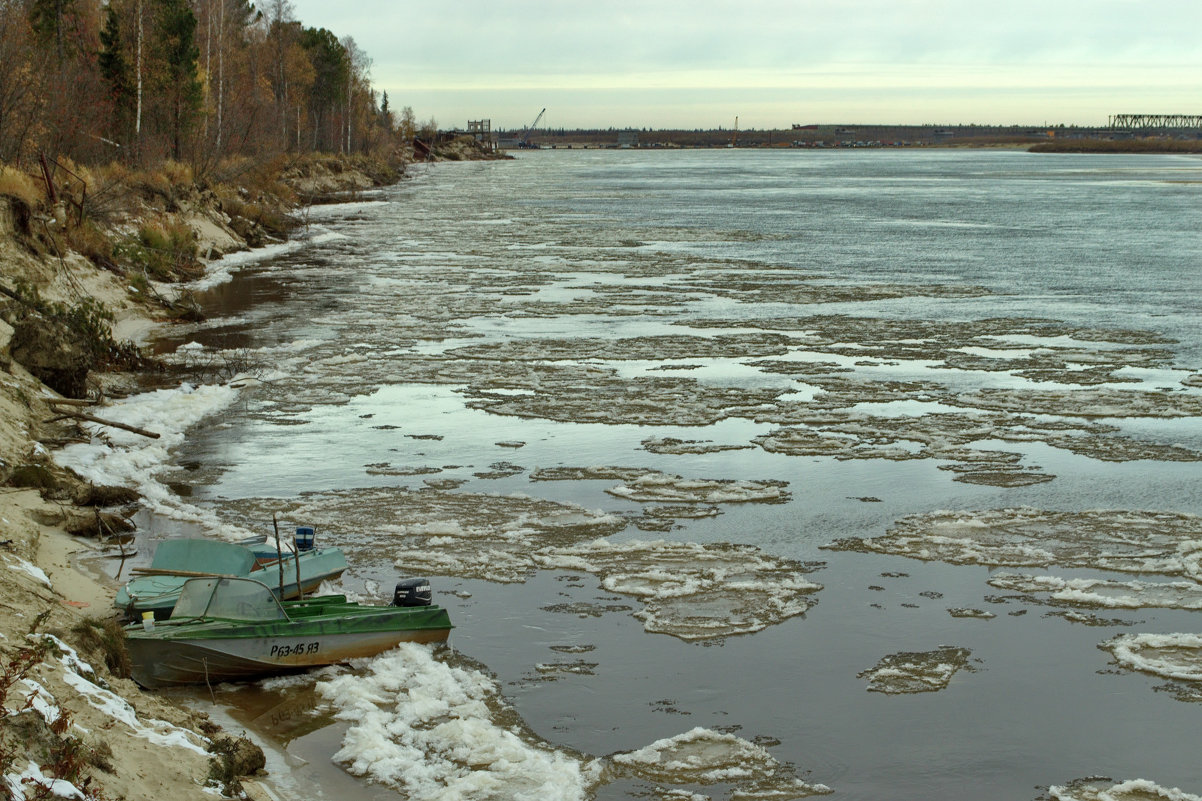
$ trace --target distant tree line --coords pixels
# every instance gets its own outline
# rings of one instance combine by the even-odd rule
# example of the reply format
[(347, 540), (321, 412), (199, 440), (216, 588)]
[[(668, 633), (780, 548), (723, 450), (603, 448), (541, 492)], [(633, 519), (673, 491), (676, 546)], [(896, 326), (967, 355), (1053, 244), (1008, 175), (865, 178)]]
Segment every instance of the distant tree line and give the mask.
[(0, 161), (26, 164), (40, 153), (84, 163), (110, 162), (151, 163), (167, 158), (198, 164), (213, 163), (225, 157), (313, 151), (344, 153), (370, 152), (414, 137), (419, 127), (410, 108), (395, 112), (386, 93), (378, 96), (370, 82), (371, 59), (352, 40), (322, 28), (306, 28), (295, 17), (289, 0), (266, 0), (262, 9), (242, 0), (0, 0)]

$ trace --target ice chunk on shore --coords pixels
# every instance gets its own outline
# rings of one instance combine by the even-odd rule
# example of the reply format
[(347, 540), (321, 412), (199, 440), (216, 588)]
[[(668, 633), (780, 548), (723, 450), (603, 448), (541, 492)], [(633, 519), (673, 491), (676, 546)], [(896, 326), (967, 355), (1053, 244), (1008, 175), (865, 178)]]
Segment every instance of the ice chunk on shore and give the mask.
[(452, 798), (462, 799), (523, 798), (585, 799), (599, 778), (600, 762), (555, 748), (509, 726), (511, 717), (494, 682), (478, 670), (454, 666), (436, 658), (428, 647), (404, 643), (396, 649), (366, 662), (366, 674), (344, 674), (318, 683), (317, 692), (337, 709), (337, 718), (351, 722), (334, 759), (352, 773), (400, 790), (413, 801)]
[[(168, 517), (195, 521), (212, 528), (219, 528), (216, 516), (182, 501), (166, 486), (156, 479), (157, 472), (169, 461), (174, 449), (183, 443), (188, 429), (205, 418), (224, 409), (237, 398), (238, 391), (230, 386), (216, 385), (192, 386), (186, 384), (174, 389), (164, 389), (137, 395), (116, 402), (98, 411), (98, 417), (160, 434), (157, 439), (116, 428), (89, 423), (83, 425), (91, 434), (91, 442), (68, 445), (56, 454), (56, 462), (73, 470), (85, 479), (101, 485), (117, 485), (136, 489), (147, 507)], [(229, 531), (229, 537), (248, 536), (251, 532)]]
[(505, 702), (495, 681), (463, 658), (414, 644), (403, 644), (396, 649), (358, 663), (356, 672), (328, 676), (317, 682), (316, 691), (349, 725), (334, 759), (352, 773), (398, 790), (412, 801), (454, 800), (472, 801), (504, 798), (574, 800), (591, 798), (605, 784), (623, 776), (662, 784), (733, 785), (732, 798), (800, 798), (833, 792), (827, 786), (800, 781), (793, 766), (778, 762), (762, 747), (733, 735), (700, 728), (604, 759), (549, 744), (524, 726)]
[(5, 554), (5, 564), (11, 569), (26, 573), (41, 583), (48, 587), (52, 586), (50, 579), (44, 571), (39, 567), (16, 555), (9, 556)]

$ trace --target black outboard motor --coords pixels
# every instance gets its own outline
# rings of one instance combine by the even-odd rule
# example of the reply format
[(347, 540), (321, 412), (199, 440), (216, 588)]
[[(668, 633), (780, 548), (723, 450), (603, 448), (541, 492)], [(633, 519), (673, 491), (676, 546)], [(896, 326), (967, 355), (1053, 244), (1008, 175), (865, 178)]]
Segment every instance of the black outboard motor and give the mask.
[(430, 605), (432, 601), (431, 587), (428, 580), (423, 578), (401, 580), (396, 585), (391, 605), (395, 607), (409, 607)]
[(298, 553), (306, 551), (313, 550), (315, 546), (315, 531), (314, 527), (305, 526), (296, 528), (294, 540)]

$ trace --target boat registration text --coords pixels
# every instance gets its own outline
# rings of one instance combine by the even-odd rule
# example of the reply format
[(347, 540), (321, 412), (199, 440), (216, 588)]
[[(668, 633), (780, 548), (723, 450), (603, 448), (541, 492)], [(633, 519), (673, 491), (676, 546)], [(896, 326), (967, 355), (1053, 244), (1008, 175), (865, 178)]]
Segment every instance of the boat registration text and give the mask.
[(284, 657), (292, 655), (307, 654), (313, 654), (318, 652), (320, 648), (320, 642), (297, 642), (293, 643), (272, 645), (270, 652), (270, 656), (275, 657)]

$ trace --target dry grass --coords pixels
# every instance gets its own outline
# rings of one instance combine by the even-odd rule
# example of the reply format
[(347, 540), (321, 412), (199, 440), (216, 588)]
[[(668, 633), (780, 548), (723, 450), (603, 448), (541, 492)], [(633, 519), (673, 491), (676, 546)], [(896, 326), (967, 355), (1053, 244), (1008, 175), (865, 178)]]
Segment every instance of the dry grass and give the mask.
[(115, 617), (88, 617), (76, 623), (72, 630), (77, 642), (89, 656), (100, 655), (106, 666), (113, 675), (124, 678), (129, 678), (131, 663), (125, 644), (125, 637), (122, 625)]
[(0, 165), (0, 194), (18, 199), (31, 208), (37, 208), (45, 198), (44, 189), (29, 175), (15, 168), (5, 165)]
[(72, 225), (64, 232), (66, 243), (71, 249), (87, 258), (94, 264), (102, 268), (111, 269), (117, 266), (115, 261), (113, 243), (111, 237), (89, 220), (85, 220), (82, 225)]

